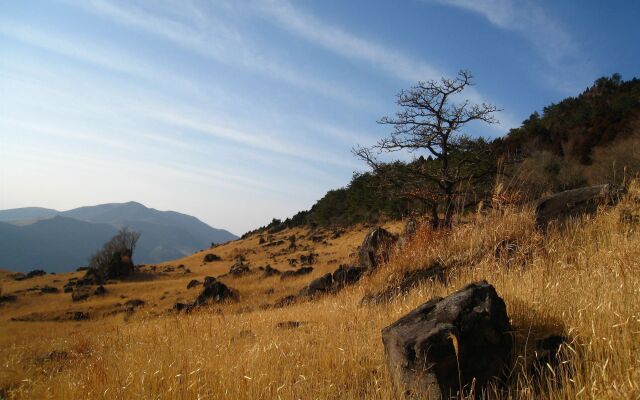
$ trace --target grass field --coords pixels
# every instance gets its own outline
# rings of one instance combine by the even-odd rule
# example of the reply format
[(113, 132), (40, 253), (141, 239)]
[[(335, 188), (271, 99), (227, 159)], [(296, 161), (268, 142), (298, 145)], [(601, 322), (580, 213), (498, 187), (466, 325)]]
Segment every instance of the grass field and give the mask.
[[(514, 330), (514, 355), (503, 387), (493, 389), (488, 398), (539, 399), (640, 399), (640, 234), (637, 230), (638, 200), (633, 192), (620, 206), (583, 221), (577, 221), (563, 230), (543, 235), (535, 230), (531, 209), (508, 209), (470, 216), (449, 232), (434, 232), (424, 226), (374, 274), (342, 292), (282, 308), (265, 308), (281, 297), (296, 292), (310, 280), (349, 261), (369, 228), (360, 227), (331, 240), (331, 232), (324, 232), (326, 243), (311, 240), (309, 230), (288, 230), (264, 239), (269, 243), (284, 240), (277, 246), (260, 246), (258, 235), (155, 267), (157, 271), (142, 274), (138, 280), (107, 285), (108, 295), (73, 304), (69, 294), (19, 294), (16, 302), (0, 305), (0, 395), (10, 398), (339, 399), (392, 399), (393, 392), (383, 359), (380, 329), (435, 295), (444, 296), (472, 281), (487, 279), (505, 300)], [(242, 254), (254, 268), (267, 263), (282, 270), (292, 269), (287, 260), (312, 251), (320, 255), (313, 274), (282, 282), (278, 277), (261, 279), (259, 273), (240, 278), (222, 277), (223, 282), (238, 290), (242, 301), (186, 314), (166, 313), (175, 301), (194, 299), (198, 290), (185, 288), (190, 279), (227, 272), (235, 255)], [(436, 261), (447, 268), (447, 282), (427, 282), (384, 305), (360, 305), (362, 296), (396, 284), (405, 271), (428, 267)], [(569, 343), (562, 348), (564, 363), (559, 369), (545, 369), (536, 375), (528, 368), (535, 355), (535, 340), (552, 333), (567, 335)], [(60, 286), (78, 273), (43, 277), (17, 282), (4, 275), (1, 282), (4, 295), (32, 286), (47, 284)], [(69, 310), (89, 311), (90, 321), (45, 321)], [(117, 304), (137, 297), (147, 304), (133, 313), (116, 312)], [(202, 258), (208, 251), (221, 256), (223, 260), (202, 265)], [(164, 274), (164, 268), (181, 264), (192, 271), (186, 275), (180, 267)], [(290, 235), (296, 235), (297, 250), (288, 250)], [(37, 321), (20, 322), (9, 319), (29, 315)], [(400, 233), (402, 222), (390, 224), (389, 229)], [(277, 325), (289, 321), (299, 322), (299, 327)], [(508, 242), (511, 252), (495, 251)]]

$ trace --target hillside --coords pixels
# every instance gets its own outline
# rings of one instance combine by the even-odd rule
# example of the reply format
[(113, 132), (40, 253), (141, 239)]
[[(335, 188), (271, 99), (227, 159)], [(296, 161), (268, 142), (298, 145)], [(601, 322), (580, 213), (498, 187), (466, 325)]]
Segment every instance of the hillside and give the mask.
[[(488, 279), (504, 299), (511, 319), (515, 344), (510, 375), (505, 385), (511, 399), (634, 398), (640, 396), (639, 354), (640, 238), (634, 216), (640, 215), (638, 190), (634, 190), (621, 205), (546, 236), (534, 229), (533, 212), (527, 208), (475, 215), (449, 232), (431, 230), (428, 225), (420, 225), (414, 237), (398, 247), (377, 272), (337, 294), (277, 307), (278, 300), (298, 292), (305, 284), (344, 263), (353, 261), (354, 253), (370, 227), (363, 226), (343, 232), (294, 228), (271, 234), (257, 234), (167, 263), (145, 266), (133, 279), (106, 284), (107, 294), (72, 303), (70, 293), (42, 294), (32, 287), (61, 286), (81, 273), (42, 276), (22, 281), (13, 281), (8, 273), (2, 274), (2, 294), (17, 297), (0, 305), (0, 358), (6, 361), (0, 373), (0, 387), (8, 398), (85, 398), (111, 393), (120, 398), (162, 397), (168, 393), (177, 398), (215, 397), (222, 393), (234, 399), (361, 398), (393, 399), (390, 379), (384, 361), (380, 330), (402, 315), (436, 295), (443, 296), (473, 281)], [(240, 302), (216, 304), (187, 314), (170, 311), (175, 302), (191, 302), (202, 289), (186, 287), (193, 278), (202, 281), (205, 276), (214, 276), (239, 293)], [(569, 337), (562, 353), (565, 367), (538, 375), (529, 369), (537, 340), (553, 333)], [(360, 303), (365, 295), (394, 287), (410, 272), (433, 267), (435, 262), (446, 269), (445, 280), (426, 281), (382, 304)], [(284, 280), (277, 276), (265, 277), (260, 267), (268, 264), (284, 272), (298, 269), (288, 261), (311, 253), (318, 254), (312, 274)], [(240, 254), (254, 271), (241, 277), (224, 276)], [(217, 254), (222, 260), (203, 263), (206, 254)], [(497, 252), (507, 240), (513, 250), (506, 253)], [(402, 232), (402, 223), (389, 226), (392, 231)]]
[(55, 210), (39, 208), (26, 208), (0, 211), (0, 219), (4, 222), (0, 228), (0, 265), (24, 272), (34, 269), (44, 269), (51, 272), (69, 271), (85, 265), (90, 255), (99, 249), (103, 243), (116, 233), (119, 228), (126, 226), (142, 233), (138, 246), (136, 261), (142, 263), (154, 263), (178, 258), (210, 246), (212, 242), (221, 243), (236, 239), (236, 236), (225, 230), (213, 228), (194, 217), (172, 211), (159, 211), (135, 202), (127, 202), (84, 207), (61, 212)]

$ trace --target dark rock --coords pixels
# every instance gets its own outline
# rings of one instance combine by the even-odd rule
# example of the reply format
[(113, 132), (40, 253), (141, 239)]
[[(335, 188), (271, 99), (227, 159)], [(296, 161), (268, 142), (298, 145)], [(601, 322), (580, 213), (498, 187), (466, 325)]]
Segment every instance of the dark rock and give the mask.
[(46, 285), (40, 289), (41, 293), (50, 294), (58, 293), (59, 291), (59, 289), (58, 288)]
[(276, 301), (273, 306), (275, 308), (280, 308), (291, 305), (298, 301), (298, 296), (293, 295), (289, 295), (282, 298)]
[(26, 275), (24, 273), (18, 272), (19, 273), (14, 273), (10, 275), (11, 278), (17, 281), (21, 281), (25, 279), (26, 279)]
[(535, 213), (535, 220), (536, 226), (540, 229), (546, 229), (550, 223), (557, 221), (558, 225), (563, 225), (568, 219), (580, 217), (584, 215), (591, 215), (595, 214), (599, 206), (608, 206), (616, 204), (624, 193), (624, 189), (619, 188), (615, 188), (610, 185), (599, 185), (560, 192), (542, 199), (537, 205)]
[(238, 293), (235, 290), (231, 289), (221, 282), (215, 281), (210, 284), (205, 286), (202, 291), (193, 304), (194, 307), (198, 307), (203, 306), (209, 303), (218, 303), (228, 301), (238, 301), (239, 299)]
[(105, 295), (107, 291), (106, 290), (104, 287), (104, 286), (101, 285), (97, 287), (94, 292), (94, 295), (100, 295), (98, 296)]
[(188, 311), (190, 310), (190, 305), (184, 303), (178, 302), (176, 302), (173, 307), (172, 310), (177, 312)]
[(437, 399), (463, 396), (468, 395), (473, 382), (475, 393), (482, 393), (488, 382), (499, 376), (511, 351), (510, 325), (505, 305), (492, 286), (485, 281), (471, 284), (444, 298), (435, 297), (382, 330), (386, 362), (396, 389), (405, 396)]
[(375, 270), (380, 264), (389, 260), (389, 251), (392, 245), (398, 240), (397, 236), (380, 227), (378, 227), (367, 234), (360, 247), (359, 252), (359, 265), (371, 271)]
[(341, 290), (343, 287), (354, 284), (363, 276), (366, 271), (366, 268), (355, 266), (342, 265), (336, 270), (335, 270), (332, 276), (332, 285), (331, 290), (335, 292)]
[(186, 288), (189, 289), (190, 289), (197, 286), (201, 285), (201, 282), (195, 279), (192, 279), (188, 284)]
[(17, 300), (17, 296), (13, 295), (1, 295), (0, 298), (0, 304), (5, 303), (11, 302), (15, 302)]
[(43, 276), (47, 274), (45, 271), (41, 270), (33, 270), (26, 274), (26, 279), (34, 278), (35, 277), (39, 276)]
[(300, 327), (303, 323), (299, 321), (284, 321), (276, 324), (276, 327), (280, 329), (292, 329)]
[(263, 277), (265, 278), (270, 277), (276, 275), (281, 275), (281, 271), (272, 267), (269, 265), (267, 265), (264, 269), (263, 273)]
[(299, 292), (300, 296), (314, 297), (314, 296), (328, 292), (331, 288), (333, 281), (331, 272), (313, 280), (304, 288)]
[(440, 263), (436, 262), (429, 267), (411, 271), (404, 272), (397, 283), (378, 292), (374, 293), (368, 293), (361, 299), (361, 304), (378, 304), (392, 300), (394, 297), (405, 294), (415, 287), (424, 282), (433, 281), (446, 282), (446, 276), (445, 268)]
[(66, 312), (67, 319), (75, 321), (80, 321), (87, 320), (89, 319), (89, 315), (87, 312), (77, 311), (70, 311)]
[(204, 256), (203, 262), (207, 263), (211, 262), (220, 261), (221, 259), (222, 258), (217, 255), (212, 253), (209, 253)]
[(216, 282), (216, 278), (215, 277), (207, 276), (204, 279), (203, 287), (204, 286), (208, 286)]
[(310, 265), (314, 264), (317, 259), (318, 255), (314, 253), (310, 253), (306, 255), (300, 255), (299, 260), (300, 258), (300, 263), (303, 265)]
[(77, 272), (86, 271), (88, 270), (88, 267), (84, 266), (85, 267), (78, 267), (76, 270)]
[(293, 271), (286, 271), (281, 274), (281, 279), (285, 279), (297, 277), (311, 273), (313, 271), (313, 267), (303, 267)]
[(73, 292), (74, 289), (73, 286), (71, 286), (65, 285), (63, 291), (65, 293), (69, 293)]

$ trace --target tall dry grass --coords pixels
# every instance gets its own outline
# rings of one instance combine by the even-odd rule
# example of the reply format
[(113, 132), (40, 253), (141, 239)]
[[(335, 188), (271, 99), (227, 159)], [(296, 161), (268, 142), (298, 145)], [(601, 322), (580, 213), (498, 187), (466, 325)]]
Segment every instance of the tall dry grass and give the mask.
[[(631, 197), (618, 207), (544, 236), (534, 230), (532, 211), (509, 208), (494, 213), (482, 214), (444, 234), (421, 227), (413, 240), (394, 253), (390, 262), (361, 284), (339, 294), (284, 308), (239, 313), (231, 306), (185, 315), (142, 318), (134, 322), (105, 325), (103, 332), (91, 332), (34, 343), (23, 343), (0, 348), (2, 382), (5, 397), (21, 398), (326, 399), (390, 399), (394, 397), (384, 362), (380, 332), (382, 328), (433, 296), (444, 296), (472, 281), (487, 279), (505, 300), (514, 330), (514, 355), (503, 387), (494, 389), (486, 398), (539, 399), (576, 399), (583, 398), (640, 399), (640, 237), (633, 219), (619, 217), (623, 214), (640, 214), (640, 205)], [(404, 271), (431, 266), (435, 260), (450, 268), (446, 283), (427, 282), (383, 305), (360, 306), (362, 295), (393, 284)], [(561, 349), (565, 362), (560, 369), (544, 369), (536, 375), (529, 367), (535, 355), (535, 340), (552, 333), (564, 334), (570, 342)], [(54, 350), (68, 352), (61, 360), (38, 360), (38, 354)], [(299, 328), (283, 329), (275, 325), (290, 320), (303, 322)]]

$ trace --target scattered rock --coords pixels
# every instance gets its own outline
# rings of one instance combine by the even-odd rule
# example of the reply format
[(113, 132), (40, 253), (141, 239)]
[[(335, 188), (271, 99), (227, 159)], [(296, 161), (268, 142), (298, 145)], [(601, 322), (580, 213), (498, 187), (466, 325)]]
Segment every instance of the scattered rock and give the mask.
[(77, 311), (70, 311), (66, 312), (67, 319), (75, 321), (80, 321), (87, 320), (89, 319), (89, 315), (87, 312)]
[(27, 273), (25, 278), (28, 279), (30, 279), (39, 276), (43, 276), (47, 274), (45, 271), (41, 270), (33, 270), (28, 273)]
[(14, 273), (10, 275), (10, 279), (11, 278), (17, 281), (21, 281), (25, 279), (26, 279), (26, 275), (24, 273), (18, 272), (19, 273)]
[(500, 375), (511, 350), (510, 324), (504, 301), (498, 296), (493, 286), (483, 280), (469, 285), (445, 298), (435, 297), (382, 330), (386, 362), (396, 389), (407, 397), (422, 397), (435, 399), (466, 396), (473, 382), (475, 393), (481, 393), (489, 381)]
[(40, 292), (44, 294), (52, 294), (60, 292), (58, 288), (46, 285), (41, 288), (40, 287)]
[(215, 281), (210, 284), (205, 286), (203, 290), (193, 303), (193, 307), (199, 307), (211, 303), (218, 303), (228, 301), (239, 301), (239, 296), (236, 290), (231, 289), (221, 282)]
[(313, 267), (303, 267), (293, 271), (286, 271), (281, 274), (281, 279), (285, 279), (297, 277), (311, 273), (313, 271)]
[(338, 269), (333, 272), (332, 278), (333, 282), (331, 287), (332, 291), (338, 291), (344, 287), (350, 285), (355, 284), (363, 276), (366, 271), (366, 269), (362, 267), (356, 266), (341, 265)]
[(310, 265), (314, 264), (317, 259), (318, 255), (318, 254), (310, 252), (309, 254), (304, 255), (300, 255), (299, 259), (301, 264), (304, 265)]
[(176, 303), (175, 303), (172, 309), (177, 312), (188, 311), (190, 308), (190, 306), (184, 303), (178, 302)]
[(198, 286), (202, 284), (201, 282), (195, 279), (192, 279), (188, 284), (186, 288), (189, 289), (193, 288), (194, 287)]
[(212, 284), (216, 281), (216, 279), (215, 277), (207, 276), (204, 278), (204, 282), (203, 284), (204, 286), (208, 286)]
[(13, 295), (1, 295), (0, 298), (0, 304), (11, 302), (15, 302), (17, 300), (17, 296)]
[(299, 321), (284, 321), (276, 324), (276, 328), (283, 329), (294, 329), (300, 327), (303, 323)]
[(204, 256), (203, 262), (206, 263), (218, 261), (222, 260), (220, 259), (222, 258), (217, 255), (212, 253), (209, 253)]
[(389, 251), (391, 246), (398, 240), (397, 236), (380, 227), (378, 227), (367, 234), (360, 247), (359, 252), (359, 265), (371, 271), (375, 270), (378, 267), (380, 263), (387, 262), (389, 258)]
[(238, 257), (235, 263), (231, 267), (229, 271), (230, 276), (238, 277), (247, 274), (251, 272), (250, 266), (243, 261), (245, 261), (242, 257)]
[(105, 295), (107, 291), (106, 290), (104, 287), (105, 286), (99, 285), (95, 290), (93, 294), (96, 295), (100, 296)]
[(429, 267), (411, 271), (404, 272), (397, 283), (378, 292), (365, 294), (361, 300), (361, 304), (378, 304), (390, 301), (397, 296), (406, 294), (415, 287), (424, 282), (435, 280), (435, 281), (446, 282), (446, 274), (445, 269), (440, 263), (436, 262)]
[(264, 268), (262, 277), (264, 278), (270, 277), (276, 275), (281, 275), (281, 271), (272, 267), (270, 266), (272, 265), (268, 265), (265, 267)]
[(560, 192), (542, 199), (537, 205), (535, 213), (535, 220), (536, 226), (540, 229), (546, 229), (550, 223), (555, 221), (562, 226), (568, 219), (582, 216), (595, 214), (599, 206), (608, 206), (616, 204), (624, 193), (624, 189), (615, 187), (608, 185), (592, 186)]
[(298, 299), (298, 297), (294, 295), (291, 295), (281, 298), (274, 303), (273, 307), (276, 308), (280, 308), (294, 304)]
[(300, 296), (313, 297), (317, 295), (327, 293), (331, 288), (333, 281), (331, 272), (313, 280), (304, 288), (300, 292)]

